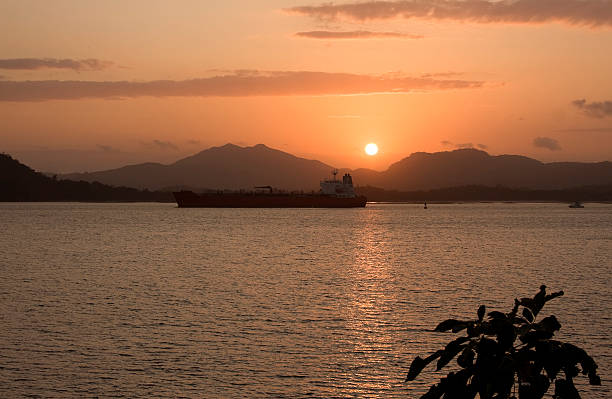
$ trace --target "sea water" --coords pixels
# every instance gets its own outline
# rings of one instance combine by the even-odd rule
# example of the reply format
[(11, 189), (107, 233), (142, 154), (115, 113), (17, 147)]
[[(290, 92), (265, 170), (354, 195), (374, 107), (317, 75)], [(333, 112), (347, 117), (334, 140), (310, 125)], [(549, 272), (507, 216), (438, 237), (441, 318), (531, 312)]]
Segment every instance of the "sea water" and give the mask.
[(478, 305), (485, 304), (489, 310), (510, 311), (515, 297), (533, 296), (544, 283), (550, 292), (564, 290), (566, 295), (546, 305), (542, 315), (555, 314), (563, 326), (558, 337), (583, 347), (598, 361), (603, 387), (579, 386), (586, 398), (609, 398), (612, 392), (612, 278), (612, 205), (587, 203), (585, 209), (569, 209), (566, 204), (430, 204), (426, 211), (422, 205), (370, 204), (364, 209), (179, 209), (173, 204), (111, 204), (45, 203), (37, 204), (0, 204), (0, 397), (98, 397), (303, 398), (415, 398), (440, 377), (430, 365), (415, 382), (403, 382), (412, 358), (438, 350), (454, 336), (430, 331), (445, 318), (475, 318)]

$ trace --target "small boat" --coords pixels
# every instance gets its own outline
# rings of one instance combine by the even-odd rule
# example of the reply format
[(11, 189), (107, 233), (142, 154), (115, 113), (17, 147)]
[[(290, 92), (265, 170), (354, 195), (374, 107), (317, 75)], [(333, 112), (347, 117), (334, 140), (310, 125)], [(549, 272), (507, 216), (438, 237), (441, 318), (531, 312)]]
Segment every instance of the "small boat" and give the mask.
[(584, 207), (581, 202), (577, 201), (573, 202), (575, 203), (569, 205), (569, 208), (584, 208)]

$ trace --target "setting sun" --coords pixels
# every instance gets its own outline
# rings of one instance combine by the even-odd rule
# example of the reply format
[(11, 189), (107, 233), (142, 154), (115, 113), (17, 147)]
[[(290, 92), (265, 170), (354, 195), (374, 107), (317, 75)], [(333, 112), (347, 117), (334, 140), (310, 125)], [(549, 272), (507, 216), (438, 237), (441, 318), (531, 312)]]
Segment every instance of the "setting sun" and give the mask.
[(378, 152), (378, 146), (374, 143), (370, 143), (365, 146), (365, 153), (368, 155), (372, 156), (377, 154)]

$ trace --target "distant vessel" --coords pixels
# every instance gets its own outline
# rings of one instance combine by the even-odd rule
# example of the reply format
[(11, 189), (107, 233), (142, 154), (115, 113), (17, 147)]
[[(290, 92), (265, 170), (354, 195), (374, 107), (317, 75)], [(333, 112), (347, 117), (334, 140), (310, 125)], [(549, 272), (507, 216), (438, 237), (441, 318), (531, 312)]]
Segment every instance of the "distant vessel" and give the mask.
[(428, 209), (427, 204), (428, 203), (424, 202), (424, 209)]
[(320, 182), (320, 193), (303, 193), (276, 191), (270, 186), (260, 186), (255, 189), (266, 189), (266, 192), (259, 191), (247, 192), (222, 192), (224, 191), (197, 194), (191, 191), (172, 192), (179, 208), (195, 208), (200, 207), (223, 208), (344, 208), (365, 207), (367, 200), (366, 196), (357, 196), (354, 190), (351, 174), (346, 173), (341, 181), (336, 178), (338, 171), (334, 170), (332, 179), (325, 179)]
[(569, 205), (569, 208), (584, 208), (584, 207), (581, 202), (577, 201), (573, 202), (575, 203)]

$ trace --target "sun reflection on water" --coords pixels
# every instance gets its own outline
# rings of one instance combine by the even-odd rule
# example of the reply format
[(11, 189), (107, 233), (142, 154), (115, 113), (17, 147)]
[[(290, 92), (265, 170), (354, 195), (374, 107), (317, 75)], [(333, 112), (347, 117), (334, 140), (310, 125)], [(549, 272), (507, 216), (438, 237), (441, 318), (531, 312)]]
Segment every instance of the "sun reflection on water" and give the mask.
[(352, 262), (346, 273), (346, 279), (351, 282), (347, 295), (346, 318), (346, 328), (347, 334), (344, 339), (350, 351), (346, 354), (353, 367), (345, 372), (345, 379), (352, 382), (351, 389), (369, 393), (378, 392), (381, 397), (393, 387), (384, 368), (390, 358), (398, 355), (395, 345), (398, 329), (393, 317), (393, 306), (397, 302), (396, 289), (388, 289), (395, 284), (394, 276), (390, 273), (388, 255), (390, 251), (389, 242), (386, 238), (388, 232), (384, 225), (377, 223), (379, 212), (373, 210), (361, 213), (361, 219), (353, 233), (351, 249)]

